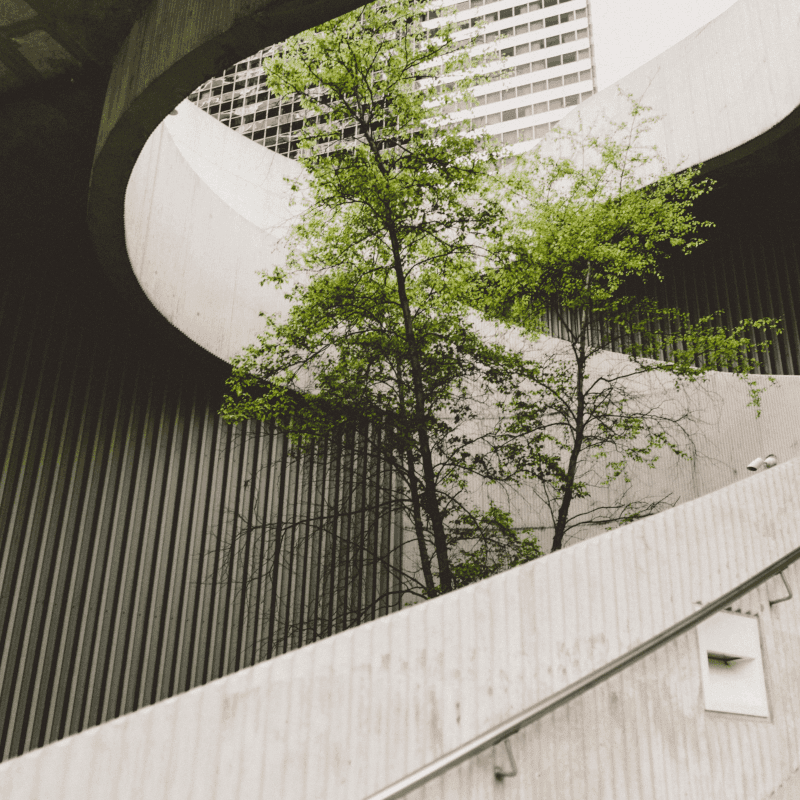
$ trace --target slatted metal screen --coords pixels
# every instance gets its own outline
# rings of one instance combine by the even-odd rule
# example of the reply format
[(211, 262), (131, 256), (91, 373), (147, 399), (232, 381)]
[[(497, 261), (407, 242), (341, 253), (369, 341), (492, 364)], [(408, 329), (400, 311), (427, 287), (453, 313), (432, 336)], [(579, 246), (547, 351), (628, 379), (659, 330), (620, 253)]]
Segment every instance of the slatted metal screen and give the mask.
[(281, 434), (254, 423), (230, 427), (217, 416), (222, 377), (216, 369), (204, 374), (201, 361), (181, 368), (178, 358), (157, 365), (153, 350), (131, 348), (127, 337), (92, 320), (90, 304), (66, 293), (7, 285), (0, 317), (0, 452), (3, 465), (0, 490), (0, 753), (6, 759), (397, 608), (402, 529), (387, 492), (392, 478), (374, 457), (375, 438), (351, 432), (352, 441), (322, 444), (313, 452), (296, 453)]

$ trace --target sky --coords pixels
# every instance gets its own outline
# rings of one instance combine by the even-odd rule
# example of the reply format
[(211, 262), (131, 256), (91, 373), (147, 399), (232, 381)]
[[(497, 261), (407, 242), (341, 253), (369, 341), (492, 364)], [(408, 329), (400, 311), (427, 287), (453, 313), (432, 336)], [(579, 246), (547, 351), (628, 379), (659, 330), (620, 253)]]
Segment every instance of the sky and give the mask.
[(602, 90), (636, 69), (709, 22), (734, 5), (737, 0), (589, 0), (596, 59), (598, 90)]

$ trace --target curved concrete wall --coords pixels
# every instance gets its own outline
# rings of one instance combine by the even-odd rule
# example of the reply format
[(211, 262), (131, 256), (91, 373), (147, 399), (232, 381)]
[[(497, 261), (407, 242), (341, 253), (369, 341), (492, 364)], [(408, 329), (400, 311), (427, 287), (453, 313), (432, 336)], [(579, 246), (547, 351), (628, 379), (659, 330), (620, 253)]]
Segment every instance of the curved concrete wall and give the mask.
[[(217, 69), (271, 42), (344, 11), (355, 3), (310, 3), (292, 17), (289, 3), (261, 7), (260, 3), (233, 3), (222, 13), (212, 0), (195, 0), (191, 7), (173, 5), (173, 0), (156, 0), (135, 27), (119, 55), (109, 88), (96, 156), (89, 202), (90, 224), (101, 259), (115, 282), (142, 314), (152, 317), (154, 309), (134, 279), (125, 249), (122, 215), (124, 190), (140, 149), (171, 106)], [(800, 104), (800, 11), (791, 0), (741, 0), (728, 12), (618, 84), (651, 104), (665, 116), (655, 135), (671, 165), (736, 159), (800, 123), (795, 111)], [(583, 118), (605, 111), (614, 112), (616, 87), (611, 87), (582, 107)], [(190, 228), (201, 227), (205, 221), (185, 219)]]
[(93, 242), (108, 277), (142, 320), (161, 328), (163, 335), (181, 338), (163, 324), (134, 279), (126, 253), (123, 219), (124, 195), (131, 171), (145, 142), (166, 115), (200, 83), (261, 48), (360, 6), (361, 0), (231, 0), (222, 4), (219, 0), (152, 0), (136, 21), (116, 57), (108, 85), (95, 154), (88, 203), (88, 223)]
[[(0, 766), (0, 780), (14, 800), (119, 800), (123, 798), (267, 800), (361, 800), (533, 705), (699, 609), (800, 545), (800, 461), (795, 461), (689, 504), (517, 568), (490, 579), (261, 664)], [(498, 784), (492, 765), (508, 766), (502, 746), (464, 763), (409, 797), (472, 800), (547, 798), (551, 800), (766, 800), (795, 777), (800, 765), (800, 600), (797, 595), (800, 567), (795, 563), (786, 573), (796, 597), (788, 603), (769, 605), (787, 594), (780, 580), (774, 577), (735, 603), (735, 610), (759, 618), (769, 706), (768, 719), (706, 712), (700, 673), (707, 658), (693, 629), (618, 675), (510, 738), (520, 773)]]
[(665, 157), (671, 171), (705, 162), (710, 169), (738, 159), (800, 126), (800, 6), (793, 0), (741, 0), (716, 19), (621, 80), (591, 98), (563, 120), (562, 126), (575, 126), (580, 119), (589, 124), (605, 114), (613, 118), (626, 115), (627, 103), (619, 93), (631, 94), (663, 117), (654, 129), (653, 141)]
[(288, 308), (282, 292), (269, 285), (261, 287), (257, 272), (285, 262), (286, 253), (283, 239), (297, 213), (286, 178), (297, 178), (303, 173), (299, 163), (250, 142), (186, 101), (179, 106), (177, 116), (167, 116), (149, 138), (130, 177), (125, 198), (126, 245), (134, 272), (147, 298), (168, 321), (208, 351), (228, 361), (264, 329), (258, 312), (279, 312)]

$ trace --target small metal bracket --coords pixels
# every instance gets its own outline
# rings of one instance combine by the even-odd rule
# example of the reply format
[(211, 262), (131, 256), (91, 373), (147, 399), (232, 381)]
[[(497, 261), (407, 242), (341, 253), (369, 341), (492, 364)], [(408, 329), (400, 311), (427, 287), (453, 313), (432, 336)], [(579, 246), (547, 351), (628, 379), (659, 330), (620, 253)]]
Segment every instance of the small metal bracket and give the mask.
[(788, 596), (774, 600), (770, 600), (769, 603), (770, 607), (776, 604), (790, 600), (793, 596), (791, 589), (786, 579), (785, 574), (782, 570), (779, 574), (788, 593)]
[(508, 738), (502, 740), (511, 766), (511, 771), (507, 771), (495, 764), (494, 771), (495, 778), (499, 780), (510, 777), (514, 777), (518, 774), (518, 769), (510, 746), (510, 742)]

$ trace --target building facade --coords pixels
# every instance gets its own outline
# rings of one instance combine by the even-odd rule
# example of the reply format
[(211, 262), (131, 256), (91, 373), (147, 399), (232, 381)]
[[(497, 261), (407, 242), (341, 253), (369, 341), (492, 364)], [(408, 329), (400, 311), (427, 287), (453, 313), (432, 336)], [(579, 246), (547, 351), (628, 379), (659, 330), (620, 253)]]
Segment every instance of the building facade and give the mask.
[[(463, 29), (481, 25), (481, 31), (474, 40), (477, 47), (494, 41), (503, 64), (497, 75), (475, 91), (476, 106), (467, 112), (452, 108), (452, 119), (470, 118), (474, 129), (482, 129), (517, 151), (524, 151), (536, 139), (545, 136), (565, 114), (590, 97), (596, 91), (588, 0), (537, 0), (521, 5), (505, 0), (464, 0), (455, 7), (455, 23)], [(219, 121), (248, 138), (290, 158), (297, 158), (299, 136), (305, 114), (295, 97), (274, 97), (266, 85), (261, 63), (274, 49), (273, 45), (237, 63), (197, 88), (188, 98)], [(438, 15), (431, 10), (426, 24), (434, 31)]]

